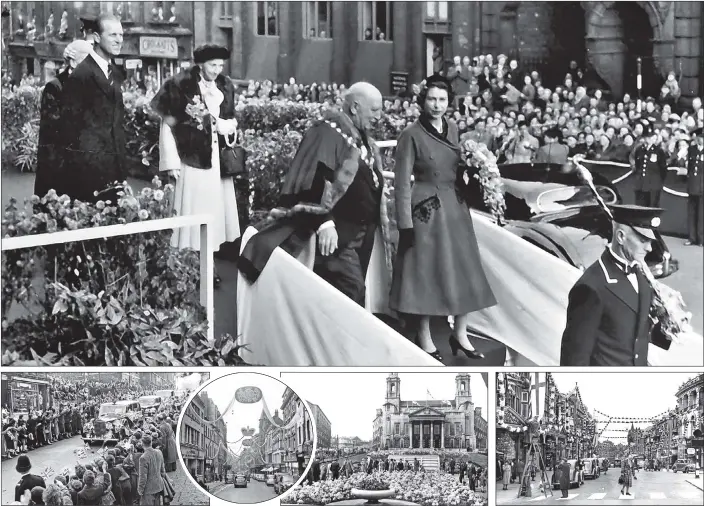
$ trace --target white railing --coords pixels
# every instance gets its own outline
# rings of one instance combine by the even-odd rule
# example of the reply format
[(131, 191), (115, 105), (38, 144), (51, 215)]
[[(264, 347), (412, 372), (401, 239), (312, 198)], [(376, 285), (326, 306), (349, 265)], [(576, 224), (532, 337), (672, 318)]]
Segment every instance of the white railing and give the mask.
[(122, 225), (115, 225), (49, 233), (8, 238), (3, 238), (0, 242), (0, 252), (45, 246), (131, 235), (196, 226), (200, 227), (200, 302), (206, 309), (206, 316), (208, 325), (207, 338), (210, 342), (214, 339), (213, 280), (213, 246), (211, 242), (208, 227), (212, 225), (212, 218), (208, 215), (193, 215), (131, 223)]

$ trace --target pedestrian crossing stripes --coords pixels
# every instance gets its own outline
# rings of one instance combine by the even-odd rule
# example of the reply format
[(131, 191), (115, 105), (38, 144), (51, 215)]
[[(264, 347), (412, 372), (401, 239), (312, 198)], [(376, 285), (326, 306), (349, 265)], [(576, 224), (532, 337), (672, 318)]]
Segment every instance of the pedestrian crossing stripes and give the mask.
[(662, 500), (666, 499), (666, 497), (664, 493), (662, 492), (651, 492), (650, 495), (650, 499), (657, 500)]
[(621, 500), (633, 500), (634, 498), (634, 496), (633, 495), (627, 496), (629, 495), (620, 495), (618, 499)]
[(568, 496), (567, 498), (561, 497), (560, 496), (557, 500), (565, 501), (572, 500), (579, 496), (581, 494), (568, 494)]
[(603, 498), (607, 495), (604, 491), (604, 493), (595, 493), (591, 494), (588, 498), (588, 500), (598, 500), (605, 499)]

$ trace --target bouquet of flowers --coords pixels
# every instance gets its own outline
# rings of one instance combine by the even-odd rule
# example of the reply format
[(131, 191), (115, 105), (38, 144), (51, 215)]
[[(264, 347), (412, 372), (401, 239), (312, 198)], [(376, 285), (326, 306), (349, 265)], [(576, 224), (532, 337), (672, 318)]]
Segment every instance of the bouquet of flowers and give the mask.
[(204, 102), (202, 101), (200, 96), (196, 95), (193, 98), (193, 102), (186, 105), (186, 112), (190, 117), (196, 121), (198, 130), (204, 130), (204, 118), (210, 114)]
[(502, 180), (498, 169), (495, 155), (483, 144), (468, 139), (461, 143), (462, 157), (468, 167), (477, 167), (480, 171), (473, 176), (478, 180), (482, 188), (484, 202), (488, 207), (499, 225), (504, 225), (504, 215), (506, 207), (504, 196), (504, 190)]
[(653, 289), (654, 294), (649, 312), (650, 316), (655, 322), (660, 324), (660, 330), (665, 337), (671, 341), (676, 341), (680, 334), (691, 332), (690, 320), (693, 313), (687, 311), (682, 296), (679, 292), (656, 280), (654, 278), (647, 265), (643, 263), (641, 266), (643, 272)]

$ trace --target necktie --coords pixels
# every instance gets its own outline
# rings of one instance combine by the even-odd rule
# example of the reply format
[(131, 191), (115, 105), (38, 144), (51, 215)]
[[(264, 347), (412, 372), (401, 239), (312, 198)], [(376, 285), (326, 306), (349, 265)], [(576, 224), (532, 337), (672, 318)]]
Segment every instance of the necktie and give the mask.
[(113, 77), (113, 67), (111, 63), (109, 63), (107, 69), (108, 69), (107, 76), (108, 81), (110, 86), (112, 87), (114, 82)]

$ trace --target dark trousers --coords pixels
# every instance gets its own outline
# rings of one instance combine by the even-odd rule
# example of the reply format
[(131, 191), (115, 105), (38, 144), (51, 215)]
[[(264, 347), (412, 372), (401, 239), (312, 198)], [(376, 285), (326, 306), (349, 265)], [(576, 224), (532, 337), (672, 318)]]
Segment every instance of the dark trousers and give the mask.
[(568, 496), (568, 490), (566, 489), (561, 489), (562, 495), (563, 498), (567, 498)]
[(704, 244), (704, 198), (700, 195), (688, 195), (688, 233), (690, 242), (701, 245)]
[(635, 201), (636, 205), (648, 207), (659, 207), (662, 190), (655, 190), (647, 191), (635, 190)]
[(314, 267), (314, 272), (356, 303), (364, 307), (366, 291), (366, 274), (374, 239), (375, 227), (364, 227), (354, 239), (345, 245), (339, 247), (333, 254), (326, 257), (317, 252)]

